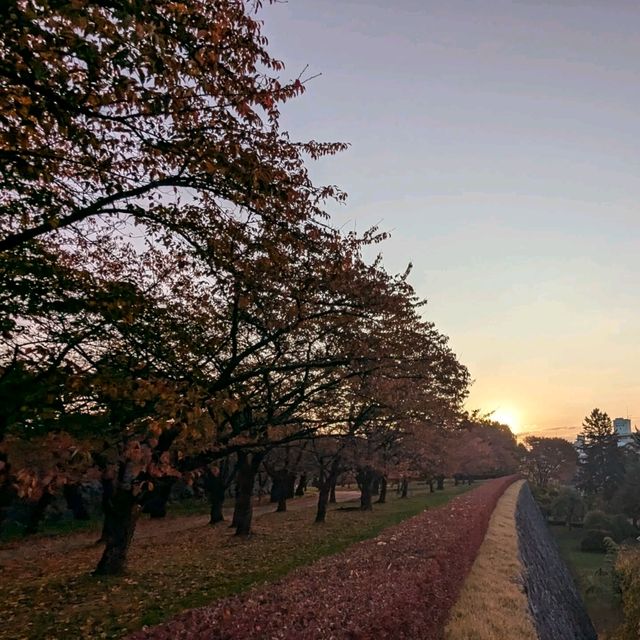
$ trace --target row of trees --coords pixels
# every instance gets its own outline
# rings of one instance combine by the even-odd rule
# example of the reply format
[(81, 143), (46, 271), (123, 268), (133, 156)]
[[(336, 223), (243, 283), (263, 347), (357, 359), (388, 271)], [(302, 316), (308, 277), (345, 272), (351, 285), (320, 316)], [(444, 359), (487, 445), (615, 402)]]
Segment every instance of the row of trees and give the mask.
[[(430, 478), (445, 472), (442, 439), (457, 431), (467, 434), (455, 449), (459, 468), (471, 468), (479, 452), (499, 452), (495, 442), (513, 437), (461, 411), (470, 377), (435, 326), (422, 318), (422, 304), (408, 282), (408, 273), (390, 275), (378, 260), (366, 263), (362, 250), (385, 239), (377, 230), (345, 235), (332, 228), (324, 211), (326, 200), (344, 200), (339, 188), (312, 184), (304, 162), (344, 150), (341, 143), (293, 142), (279, 124), (281, 105), (305, 91), (304, 78), (282, 81), (283, 64), (268, 53), (257, 15), (260, 3), (232, 0), (168, 2), (60, 3), (9, 0), (0, 31), (0, 163), (0, 367), (0, 520), (17, 497), (31, 501), (42, 512), (51, 497), (93, 479), (103, 483), (104, 553), (95, 572), (108, 575), (122, 571), (141, 505), (165, 495), (174, 478), (207, 477), (215, 520), (220, 517), (225, 484), (232, 476), (236, 489), (234, 523), (238, 535), (250, 534), (255, 474), (295, 443), (316, 459), (320, 493), (318, 520), (323, 520), (329, 489), (347, 459), (363, 491), (363, 507), (370, 508), (370, 485), (392, 466)], [(503, 453), (495, 453), (494, 469), (504, 466)], [(283, 464), (272, 473), (287, 476)]]

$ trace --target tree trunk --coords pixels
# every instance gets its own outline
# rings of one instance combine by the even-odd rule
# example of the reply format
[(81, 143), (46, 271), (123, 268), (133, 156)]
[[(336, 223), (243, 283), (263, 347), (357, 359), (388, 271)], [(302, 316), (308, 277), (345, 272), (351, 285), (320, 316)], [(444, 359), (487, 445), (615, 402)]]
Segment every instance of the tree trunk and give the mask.
[(405, 478), (402, 479), (402, 484), (401, 499), (406, 499), (408, 496), (409, 481)]
[(53, 500), (53, 496), (46, 489), (42, 495), (32, 506), (29, 513), (25, 531), (25, 535), (31, 535), (37, 533), (40, 523), (44, 516), (46, 509)]
[(293, 492), (292, 488), (295, 482), (295, 475), (291, 473), (285, 468), (272, 472), (271, 502), (275, 502), (278, 504), (276, 512), (286, 512), (287, 509), (286, 500), (293, 496)]
[(236, 532), (236, 536), (249, 536), (251, 533), (252, 515), (252, 498), (255, 478), (259, 466), (264, 455), (256, 453), (250, 454), (239, 451), (238, 456), (237, 489), (236, 502), (234, 513)]
[(210, 519), (209, 524), (214, 525), (221, 522), (224, 522), (223, 507), (223, 501), (217, 500), (210, 500)]
[(444, 483), (445, 477), (443, 476), (438, 476), (436, 477), (437, 485), (437, 490), (444, 490)]
[(428, 482), (430, 493), (435, 493), (434, 484), (433, 480), (429, 480)]
[(361, 510), (372, 510), (372, 499), (371, 486), (369, 483), (365, 483), (361, 488), (361, 507), (360, 505)]
[(72, 484), (64, 484), (63, 493), (68, 509), (72, 511), (74, 519), (83, 521), (91, 519), (85, 504), (83, 497), (80, 490), (80, 486), (77, 482)]
[(166, 506), (169, 499), (172, 487), (176, 478), (168, 477), (170, 478), (159, 478), (156, 482), (154, 489), (150, 492), (145, 501), (142, 510), (143, 513), (148, 513), (151, 518), (164, 518), (166, 515)]
[(210, 519), (209, 524), (213, 525), (224, 521), (223, 508), (225, 493), (225, 485), (218, 469), (213, 472), (208, 468), (205, 478), (205, 488), (210, 504)]
[(103, 525), (102, 532), (97, 544), (106, 543), (107, 537), (107, 528), (108, 524), (107, 513), (109, 509), (109, 505), (114, 492), (114, 484), (113, 479), (104, 475), (101, 481), (102, 487), (102, 497), (101, 502), (103, 513)]
[(335, 504), (337, 503), (336, 494), (336, 488), (337, 478), (333, 478), (331, 482), (329, 497), (329, 503), (331, 504)]
[(16, 491), (12, 481), (11, 480), (10, 465), (5, 454), (0, 452), (0, 530), (2, 527), (3, 523), (7, 516), (10, 508), (16, 497)]
[(300, 477), (295, 493), (295, 496), (301, 497), (304, 496), (307, 486), (307, 475), (303, 472)]
[(380, 486), (379, 497), (376, 503), (382, 504), (386, 503), (387, 487), (387, 480), (386, 476), (382, 476), (380, 480)]
[(286, 499), (294, 499), (295, 495), (295, 486), (296, 476), (293, 472), (287, 470), (286, 475), (285, 485), (286, 491)]
[(318, 496), (317, 511), (315, 522), (318, 523), (324, 523), (326, 519), (327, 507), (330, 491), (330, 487), (329, 482), (321, 483)]
[(365, 511), (372, 510), (372, 498), (373, 472), (369, 466), (358, 470), (356, 477), (361, 493), (360, 503), (361, 503), (360, 509)]
[(279, 500), (280, 485), (280, 481), (276, 477), (272, 477), (272, 481), (270, 491), (270, 503), (277, 503)]
[(380, 476), (376, 475), (372, 483), (372, 496), (378, 496), (380, 491)]
[(95, 570), (93, 575), (119, 575), (125, 570), (128, 552), (134, 533), (140, 509), (131, 489), (116, 488), (106, 505), (103, 532), (105, 547), (103, 554)]
[(324, 523), (326, 518), (327, 508), (327, 504), (331, 502), (331, 494), (333, 493), (335, 503), (335, 488), (337, 481), (340, 460), (337, 456), (332, 462), (328, 472), (325, 473), (324, 465), (321, 466), (318, 482), (319, 495), (318, 498), (317, 511), (315, 523)]
[(239, 520), (239, 510), (237, 488), (236, 493), (234, 500), (234, 509), (230, 526), (229, 528), (237, 528)]

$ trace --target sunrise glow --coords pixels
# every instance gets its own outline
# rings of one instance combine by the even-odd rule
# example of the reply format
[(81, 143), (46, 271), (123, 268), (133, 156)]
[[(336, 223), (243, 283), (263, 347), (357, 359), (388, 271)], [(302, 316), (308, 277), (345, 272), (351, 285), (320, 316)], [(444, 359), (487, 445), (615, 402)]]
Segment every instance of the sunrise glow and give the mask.
[(521, 422), (519, 413), (515, 410), (509, 407), (504, 408), (500, 407), (491, 414), (491, 419), (497, 422), (508, 425), (513, 433), (517, 434), (521, 429)]

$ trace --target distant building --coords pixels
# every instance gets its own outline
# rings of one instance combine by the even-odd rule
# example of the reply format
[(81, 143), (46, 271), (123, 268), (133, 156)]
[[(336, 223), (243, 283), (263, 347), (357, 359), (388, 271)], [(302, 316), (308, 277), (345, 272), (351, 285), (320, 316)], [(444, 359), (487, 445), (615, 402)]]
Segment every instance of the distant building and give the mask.
[(633, 441), (631, 426), (631, 420), (623, 418), (615, 418), (613, 421), (614, 430), (618, 440), (618, 446), (625, 446), (632, 443)]

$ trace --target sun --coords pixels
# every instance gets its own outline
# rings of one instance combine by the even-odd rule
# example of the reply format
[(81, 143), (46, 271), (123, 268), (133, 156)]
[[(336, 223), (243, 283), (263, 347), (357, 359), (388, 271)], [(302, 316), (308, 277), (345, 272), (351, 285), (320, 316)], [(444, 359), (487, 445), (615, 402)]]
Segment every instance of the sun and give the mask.
[(499, 407), (491, 414), (490, 418), (495, 421), (507, 425), (515, 435), (520, 431), (521, 424), (519, 414), (515, 409), (504, 407)]

